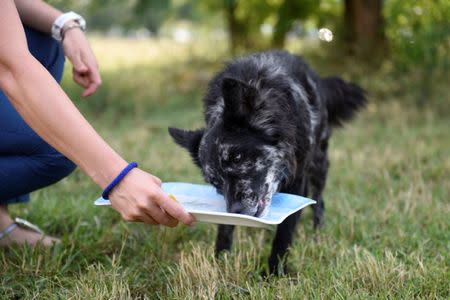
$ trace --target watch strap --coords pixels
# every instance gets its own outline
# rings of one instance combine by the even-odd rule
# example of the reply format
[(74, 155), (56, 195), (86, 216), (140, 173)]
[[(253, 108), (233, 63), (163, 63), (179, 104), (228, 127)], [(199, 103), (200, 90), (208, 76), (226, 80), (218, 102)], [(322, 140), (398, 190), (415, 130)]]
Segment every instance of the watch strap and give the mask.
[(67, 22), (72, 20), (78, 23), (80, 28), (81, 28), (84, 32), (86, 27), (86, 23), (83, 17), (79, 15), (72, 11), (71, 12), (65, 13), (59, 16), (53, 23), (51, 33), (52, 33), (52, 37), (57, 40), (60, 41), (62, 40), (62, 36), (61, 31)]

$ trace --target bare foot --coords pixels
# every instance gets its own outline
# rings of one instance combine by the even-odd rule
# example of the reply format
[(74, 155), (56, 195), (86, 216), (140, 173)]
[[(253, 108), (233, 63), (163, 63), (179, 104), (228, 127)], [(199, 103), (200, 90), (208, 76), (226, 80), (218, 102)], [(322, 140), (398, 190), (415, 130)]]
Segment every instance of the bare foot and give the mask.
[[(6, 247), (15, 244), (21, 245), (26, 244), (33, 246), (38, 245), (42, 245), (48, 247), (60, 242), (60, 240), (56, 238), (45, 235), (28, 228), (18, 226), (11, 231), (11, 232), (0, 239), (0, 247)], [(0, 206), (0, 232), (2, 232), (10, 225), (14, 223), (14, 221), (9, 215), (6, 206)]]

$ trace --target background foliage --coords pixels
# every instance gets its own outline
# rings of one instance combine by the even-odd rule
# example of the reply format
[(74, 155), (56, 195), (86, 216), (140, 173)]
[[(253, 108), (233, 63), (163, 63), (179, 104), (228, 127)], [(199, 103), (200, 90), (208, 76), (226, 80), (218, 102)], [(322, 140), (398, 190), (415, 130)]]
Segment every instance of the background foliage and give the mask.
[[(450, 2), (445, 0), (430, 1), (426, 0), (403, 1), (399, 0), (376, 0), (372, 1), (354, 0), (248, 0), (212, 0), (198, 1), (176, 0), (163, 1), (141, 0), (122, 1), (116, 0), (105, 1), (93, 0), (76, 1), (72, 0), (51, 0), (50, 2), (63, 9), (70, 9), (78, 11), (88, 19), (89, 27), (91, 31), (114, 32), (129, 35), (139, 29), (145, 28), (152, 34), (158, 36), (167, 36), (173, 28), (182, 23), (186, 25), (192, 30), (202, 28), (214, 35), (227, 35), (231, 54), (236, 54), (271, 48), (287, 47), (286, 42), (293, 39), (317, 38), (318, 28), (329, 28), (334, 34), (334, 39), (328, 46), (329, 53), (335, 59), (343, 56), (352, 58), (357, 64), (369, 64), (373, 67), (390, 68), (397, 77), (401, 77), (405, 72), (411, 73), (417, 90), (413, 101), (421, 105), (436, 99), (440, 102), (449, 100), (440, 90), (435, 81), (444, 80), (449, 76), (450, 54)], [(378, 16), (381, 22), (364, 23), (364, 19), (373, 19)], [(377, 36), (372, 36), (371, 32), (378, 32)], [(378, 4), (379, 10), (376, 10), (374, 4)], [(364, 17), (358, 19), (351, 15)]]

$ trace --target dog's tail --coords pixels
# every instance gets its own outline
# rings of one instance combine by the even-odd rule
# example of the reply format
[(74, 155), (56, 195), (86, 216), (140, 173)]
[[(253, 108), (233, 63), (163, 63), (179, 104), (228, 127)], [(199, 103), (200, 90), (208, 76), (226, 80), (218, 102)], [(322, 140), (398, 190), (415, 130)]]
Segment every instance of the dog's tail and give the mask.
[(329, 123), (333, 126), (342, 126), (343, 122), (351, 119), (355, 113), (355, 112), (364, 107), (367, 101), (364, 90), (357, 85), (343, 80), (337, 77), (327, 77), (322, 79), (321, 83), (323, 88), (322, 90), (324, 93), (323, 95), (325, 99), (328, 112), (328, 117)]

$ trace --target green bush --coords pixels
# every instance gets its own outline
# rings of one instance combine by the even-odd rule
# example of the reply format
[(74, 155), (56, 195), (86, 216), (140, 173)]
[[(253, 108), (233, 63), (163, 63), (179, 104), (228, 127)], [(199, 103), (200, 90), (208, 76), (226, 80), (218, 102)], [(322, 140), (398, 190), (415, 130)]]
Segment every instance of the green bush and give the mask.
[(395, 65), (399, 71), (412, 72), (419, 89), (418, 98), (419, 103), (423, 103), (427, 99), (436, 96), (434, 83), (439, 79), (448, 77), (450, 62), (450, 2), (446, 0), (437, 0), (433, 1), (425, 0), (408, 1), (397, 0), (393, 1), (386, 1), (385, 11), (386, 27), (386, 32), (389, 38), (392, 56)]

